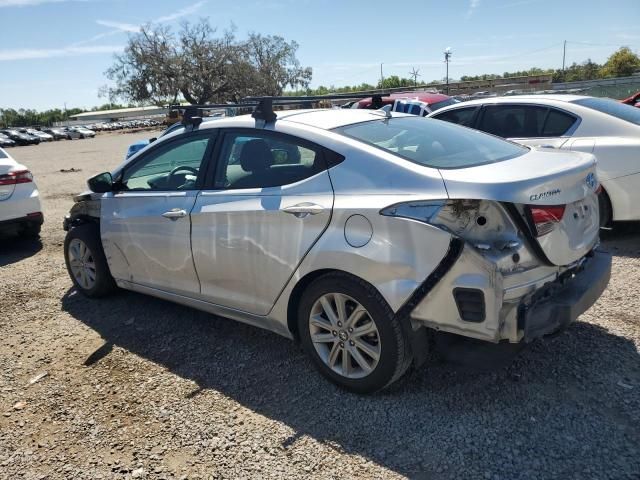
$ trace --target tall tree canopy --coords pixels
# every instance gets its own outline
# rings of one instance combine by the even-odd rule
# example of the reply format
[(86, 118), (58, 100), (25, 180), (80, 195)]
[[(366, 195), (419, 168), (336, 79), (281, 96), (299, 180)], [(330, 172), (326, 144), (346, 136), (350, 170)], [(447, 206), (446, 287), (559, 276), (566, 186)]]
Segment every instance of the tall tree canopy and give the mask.
[(107, 77), (114, 82), (114, 86), (106, 89), (111, 100), (120, 99), (135, 102), (160, 104), (175, 102), (182, 98), (191, 103), (221, 102), (241, 98), (247, 95), (281, 95), (285, 87), (298, 88), (307, 88), (313, 74), (311, 68), (301, 66), (296, 56), (298, 45), (295, 41), (288, 42), (282, 37), (252, 33), (245, 42), (236, 39), (234, 30), (227, 30), (220, 34), (204, 19), (195, 24), (184, 23), (177, 35), (167, 26), (145, 25), (140, 32), (130, 36), (124, 52), (115, 56), (115, 62), (106, 72)]

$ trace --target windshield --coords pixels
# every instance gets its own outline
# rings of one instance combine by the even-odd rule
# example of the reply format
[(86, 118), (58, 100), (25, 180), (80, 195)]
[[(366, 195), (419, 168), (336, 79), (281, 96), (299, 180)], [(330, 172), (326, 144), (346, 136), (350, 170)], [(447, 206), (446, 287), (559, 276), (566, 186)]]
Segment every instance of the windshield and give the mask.
[(398, 117), (386, 120), (377, 120), (340, 127), (335, 130), (347, 136), (390, 152), (411, 161), (425, 166), (442, 169), (463, 168), (498, 162), (520, 156), (528, 152), (527, 148), (478, 131), (441, 121), (412, 116), (413, 117)]
[(632, 106), (620, 103), (614, 100), (601, 98), (586, 98), (572, 101), (573, 103), (587, 107), (613, 116), (625, 121), (638, 125), (640, 125), (640, 109)]

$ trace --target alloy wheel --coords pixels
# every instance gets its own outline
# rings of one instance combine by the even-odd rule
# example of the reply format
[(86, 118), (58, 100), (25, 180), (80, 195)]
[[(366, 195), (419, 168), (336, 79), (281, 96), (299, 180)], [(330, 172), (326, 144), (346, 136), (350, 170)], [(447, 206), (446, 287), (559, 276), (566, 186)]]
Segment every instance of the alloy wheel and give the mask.
[(96, 264), (91, 251), (83, 241), (77, 238), (73, 238), (68, 247), (69, 267), (76, 281), (83, 289), (88, 290), (92, 289), (96, 283)]
[(380, 359), (381, 353), (381, 346), (380, 335), (374, 320), (365, 308), (358, 302), (351, 297), (340, 293), (328, 293), (321, 296), (313, 305), (309, 319), (309, 330), (312, 343), (319, 356), (326, 365), (338, 374), (348, 378), (361, 378), (365, 377), (374, 371)]

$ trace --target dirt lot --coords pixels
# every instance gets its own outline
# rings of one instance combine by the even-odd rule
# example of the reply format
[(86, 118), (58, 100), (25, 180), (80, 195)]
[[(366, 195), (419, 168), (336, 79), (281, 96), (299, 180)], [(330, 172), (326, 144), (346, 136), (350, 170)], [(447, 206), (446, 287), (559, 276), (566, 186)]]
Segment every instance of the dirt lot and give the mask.
[[(128, 144), (141, 135), (107, 134), (95, 138), (11, 149), (9, 153), (33, 169), (42, 195), (46, 220), (41, 243), (28, 243), (5, 237), (0, 243), (0, 478), (296, 478), (398, 478), (450, 479), (585, 478), (640, 479), (640, 225), (623, 226), (605, 237), (603, 245), (615, 254), (611, 286), (598, 303), (562, 336), (532, 345), (511, 364), (490, 372), (436, 363), (414, 372), (388, 391), (367, 398), (344, 393), (322, 379), (296, 345), (274, 334), (137, 294), (122, 292), (106, 300), (89, 301), (71, 290), (62, 255), (62, 218), (87, 177), (118, 165)], [(77, 173), (61, 173), (69, 168), (82, 169)]]

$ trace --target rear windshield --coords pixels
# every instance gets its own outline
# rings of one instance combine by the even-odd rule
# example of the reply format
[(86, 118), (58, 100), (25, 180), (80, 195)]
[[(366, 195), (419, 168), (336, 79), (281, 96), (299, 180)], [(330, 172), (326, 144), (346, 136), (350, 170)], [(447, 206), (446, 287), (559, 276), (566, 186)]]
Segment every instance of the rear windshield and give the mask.
[(601, 98), (583, 98), (585, 99), (574, 100), (572, 103), (578, 104), (613, 116), (618, 118), (635, 124), (640, 126), (640, 109), (632, 106), (620, 103), (614, 100)]
[(377, 120), (344, 126), (334, 129), (339, 133), (390, 152), (418, 164), (439, 169), (451, 169), (471, 167), (503, 161), (520, 156), (528, 152), (527, 148), (475, 130), (436, 120), (412, 116)]

